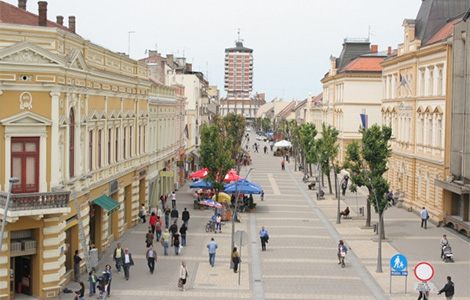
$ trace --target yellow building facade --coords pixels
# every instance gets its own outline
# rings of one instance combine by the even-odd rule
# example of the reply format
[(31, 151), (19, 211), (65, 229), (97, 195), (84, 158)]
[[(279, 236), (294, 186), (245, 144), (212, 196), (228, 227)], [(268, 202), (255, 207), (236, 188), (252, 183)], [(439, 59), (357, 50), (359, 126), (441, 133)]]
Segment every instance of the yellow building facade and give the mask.
[[(149, 97), (150, 85), (147, 66), (101, 47), (59, 27), (45, 27), (0, 23), (0, 191), (10, 191), (10, 178), (16, 177), (20, 180), (13, 185), (9, 209), (5, 213), (7, 192), (0, 192), (0, 214), (7, 220), (0, 257), (0, 299), (12, 299), (17, 291), (43, 299), (56, 298), (61, 286), (73, 277), (73, 252), (78, 249), (80, 257), (87, 256), (92, 243), (100, 253), (105, 250), (129, 228), (138, 223), (138, 209), (142, 203), (148, 205), (149, 193)], [(82, 271), (93, 266), (83, 260), (81, 266)]]
[(443, 219), (443, 189), (434, 184), (435, 179), (442, 180), (445, 176), (448, 163), (445, 158), (448, 147), (445, 136), (445, 131), (449, 124), (448, 113), (446, 107), (451, 98), (452, 58), (452, 50), (445, 36), (440, 40), (429, 40), (427, 44), (422, 45), (422, 41), (415, 36), (415, 20), (404, 20), (404, 42), (398, 46), (397, 55), (383, 62), (383, 84), (382, 123), (392, 127), (394, 137), (391, 141), (392, 153), (388, 166), (389, 170), (386, 175), (392, 189), (406, 208), (418, 212), (424, 207), (429, 211), (430, 219), (439, 224)]

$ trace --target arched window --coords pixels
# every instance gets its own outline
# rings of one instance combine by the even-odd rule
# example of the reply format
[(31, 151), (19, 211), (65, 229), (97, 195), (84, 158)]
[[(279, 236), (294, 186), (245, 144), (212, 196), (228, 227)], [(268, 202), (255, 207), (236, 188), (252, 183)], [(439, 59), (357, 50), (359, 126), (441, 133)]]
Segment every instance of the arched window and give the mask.
[(72, 178), (75, 176), (74, 170), (75, 154), (75, 117), (73, 109), (74, 108), (70, 109), (69, 118), (69, 177)]

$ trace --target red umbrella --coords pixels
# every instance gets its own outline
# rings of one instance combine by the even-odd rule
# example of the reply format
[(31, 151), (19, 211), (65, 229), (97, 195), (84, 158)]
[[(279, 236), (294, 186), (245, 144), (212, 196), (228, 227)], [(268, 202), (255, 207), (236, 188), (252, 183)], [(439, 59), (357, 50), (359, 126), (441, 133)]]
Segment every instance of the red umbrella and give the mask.
[(206, 177), (208, 174), (208, 169), (206, 168), (204, 168), (200, 170), (193, 173), (189, 175), (189, 178), (193, 179), (194, 178), (201, 178), (201, 179)]
[(224, 181), (228, 183), (238, 181), (239, 179), (243, 179), (243, 177), (238, 176), (237, 171), (233, 169), (229, 171), (228, 171), (224, 178)]

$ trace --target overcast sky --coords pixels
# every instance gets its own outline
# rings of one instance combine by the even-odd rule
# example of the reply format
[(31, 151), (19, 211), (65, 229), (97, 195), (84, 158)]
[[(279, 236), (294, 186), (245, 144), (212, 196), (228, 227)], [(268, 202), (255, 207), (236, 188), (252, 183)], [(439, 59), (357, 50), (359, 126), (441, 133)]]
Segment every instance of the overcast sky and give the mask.
[[(85, 39), (116, 52), (127, 52), (130, 45), (130, 57), (134, 59), (145, 58), (147, 49), (156, 50), (164, 55), (185, 56), (193, 65), (193, 70), (204, 72), (211, 85), (217, 85), (223, 97), (224, 51), (234, 45), (239, 27), (245, 47), (254, 49), (254, 92), (266, 93), (266, 100), (271, 101), (274, 97), (282, 98), (286, 101), (305, 99), (309, 93), (316, 95), (322, 91), (321, 79), (329, 69), (329, 59), (331, 55), (338, 57), (341, 51), (344, 38), (366, 38), (370, 35), (371, 44), (379, 45), (379, 52), (390, 46), (395, 49), (403, 40), (403, 20), (416, 17), (422, 0), (233, 0), (165, 0), (48, 0), (48, 19), (54, 21), (57, 15), (63, 15), (66, 27), (70, 15), (76, 16), (76, 31)], [(38, 14), (37, 1), (28, 0), (26, 10)], [(17, 5), (18, 0), (6, 0), (10, 4)]]

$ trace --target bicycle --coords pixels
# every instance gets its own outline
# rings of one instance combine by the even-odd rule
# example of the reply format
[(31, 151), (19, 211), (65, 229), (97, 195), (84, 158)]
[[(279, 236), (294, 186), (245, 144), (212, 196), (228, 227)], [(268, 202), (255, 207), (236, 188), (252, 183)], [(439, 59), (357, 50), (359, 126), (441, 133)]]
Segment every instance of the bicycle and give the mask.
[(214, 232), (215, 230), (215, 223), (211, 221), (209, 221), (206, 225), (206, 229), (205, 227), (206, 232)]

